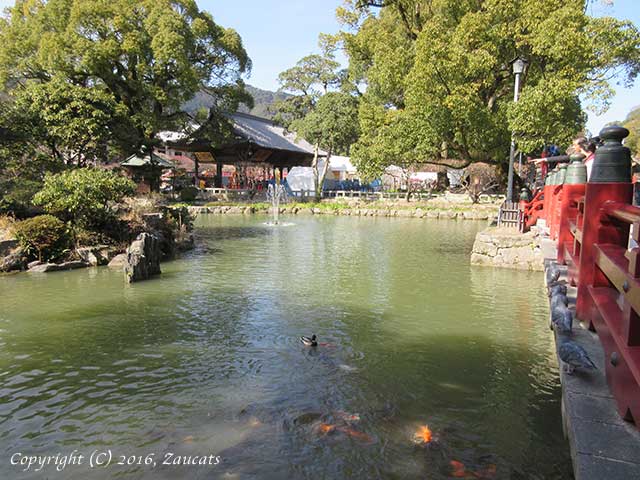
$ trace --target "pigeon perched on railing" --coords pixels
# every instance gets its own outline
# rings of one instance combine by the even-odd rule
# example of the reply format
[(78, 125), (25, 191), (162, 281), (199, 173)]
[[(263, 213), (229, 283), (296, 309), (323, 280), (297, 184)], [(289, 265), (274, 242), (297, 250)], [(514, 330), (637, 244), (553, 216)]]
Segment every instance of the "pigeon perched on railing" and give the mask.
[(560, 270), (555, 267), (549, 267), (546, 272), (546, 284), (549, 285), (553, 284), (554, 282), (558, 281), (558, 280), (560, 276)]
[(589, 357), (584, 348), (575, 342), (567, 339), (562, 341), (558, 350), (559, 356), (563, 364), (563, 370), (568, 374), (572, 374), (576, 368), (591, 369), (596, 369), (597, 367)]
[(559, 283), (555, 282), (554, 284), (548, 287), (548, 296), (551, 297), (558, 294), (566, 295), (567, 293), (567, 288), (566, 284), (562, 283)]
[(554, 326), (563, 321), (563, 319), (568, 311), (569, 311), (568, 306), (561, 302), (557, 304), (551, 306), (550, 322), (549, 325), (550, 330), (554, 330)]
[(555, 316), (552, 317), (552, 322), (555, 330), (561, 335), (572, 335), (573, 314), (570, 309), (566, 308), (560, 308), (555, 311)]
[(551, 309), (553, 309), (559, 305), (569, 306), (568, 305), (569, 302), (567, 296), (563, 294), (558, 294), (553, 296), (552, 295), (550, 303), (551, 305)]

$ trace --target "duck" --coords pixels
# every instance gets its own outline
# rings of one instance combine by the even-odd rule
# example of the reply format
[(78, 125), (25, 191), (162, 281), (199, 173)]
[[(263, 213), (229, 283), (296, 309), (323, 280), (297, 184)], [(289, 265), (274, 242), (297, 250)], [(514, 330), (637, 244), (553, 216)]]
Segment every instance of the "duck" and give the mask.
[(318, 346), (318, 344), (315, 333), (311, 337), (303, 336), (300, 337), (301, 342), (306, 346), (310, 347), (314, 347)]

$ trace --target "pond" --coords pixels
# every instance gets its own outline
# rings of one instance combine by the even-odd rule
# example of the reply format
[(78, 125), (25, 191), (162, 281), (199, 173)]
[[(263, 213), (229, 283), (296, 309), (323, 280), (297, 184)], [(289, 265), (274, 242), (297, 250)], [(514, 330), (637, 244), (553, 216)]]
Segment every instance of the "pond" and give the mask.
[[(570, 455), (562, 433), (559, 381), (541, 274), (469, 266), (469, 255), (475, 234), (485, 223), (392, 218), (295, 216), (291, 226), (268, 227), (263, 216), (207, 216), (197, 219), (198, 248), (180, 259), (163, 264), (160, 278), (125, 286), (122, 273), (106, 267), (48, 274), (22, 274), (0, 277), (0, 478), (87, 478), (396, 479), (430, 478), (572, 479)], [(34, 455), (69, 455), (75, 449), (82, 461), (58, 470), (52, 463), (35, 472), (37, 465), (11, 465)], [(109, 451), (112, 461), (107, 467), (89, 466), (89, 457)], [(320, 346), (304, 347), (298, 337), (316, 333)], [(428, 425), (431, 442), (417, 445), (415, 434)], [(171, 462), (207, 461), (207, 465), (162, 465), (167, 456)]]

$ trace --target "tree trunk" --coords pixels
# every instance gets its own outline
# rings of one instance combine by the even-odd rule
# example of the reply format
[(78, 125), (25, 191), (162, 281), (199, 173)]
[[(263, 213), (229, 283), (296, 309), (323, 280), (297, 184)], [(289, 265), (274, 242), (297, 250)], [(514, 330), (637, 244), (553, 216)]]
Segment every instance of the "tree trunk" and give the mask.
[(332, 149), (330, 148), (327, 153), (323, 167), (318, 179), (318, 183), (316, 185), (316, 196), (319, 201), (321, 197), (323, 185), (329, 168), (330, 161), (332, 154)]

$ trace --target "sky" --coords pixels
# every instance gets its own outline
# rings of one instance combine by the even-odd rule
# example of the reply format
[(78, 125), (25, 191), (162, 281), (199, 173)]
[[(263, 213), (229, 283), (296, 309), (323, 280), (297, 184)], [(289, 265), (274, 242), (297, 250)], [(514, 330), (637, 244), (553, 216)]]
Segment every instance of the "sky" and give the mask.
[[(339, 27), (334, 15), (336, 7), (342, 4), (342, 0), (197, 0), (199, 7), (210, 12), (219, 25), (233, 28), (239, 32), (253, 64), (251, 76), (247, 79), (248, 83), (256, 87), (275, 91), (278, 87), (277, 77), (280, 72), (292, 66), (305, 55), (318, 52), (318, 33), (335, 33)], [(633, 107), (640, 105), (640, 78), (632, 88), (626, 89), (620, 86), (615, 86), (616, 94), (608, 111), (599, 117), (588, 111), (587, 129), (592, 133), (597, 133), (606, 123), (617, 120), (623, 120)], [(640, 0), (614, 0), (612, 6), (606, 6), (610, 1), (600, 0), (590, 6), (590, 15), (607, 15), (631, 20), (640, 27)], [(0, 0), (0, 8), (12, 5), (14, 0)]]

